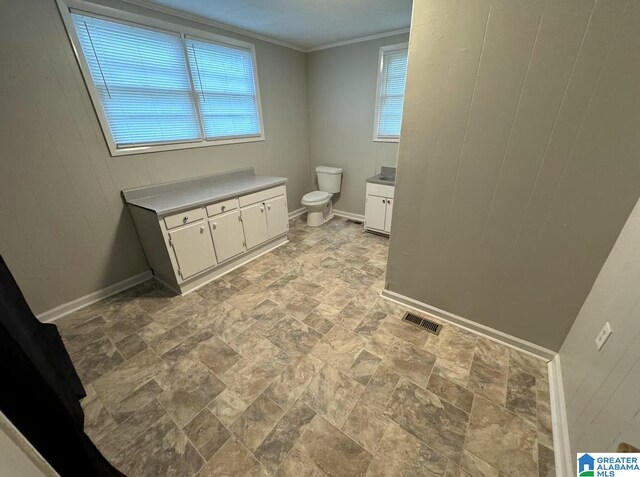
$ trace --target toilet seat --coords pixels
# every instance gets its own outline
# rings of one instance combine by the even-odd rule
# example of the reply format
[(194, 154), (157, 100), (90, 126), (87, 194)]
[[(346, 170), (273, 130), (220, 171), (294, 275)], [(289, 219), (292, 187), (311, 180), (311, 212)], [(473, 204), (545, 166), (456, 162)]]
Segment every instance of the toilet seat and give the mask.
[(323, 191), (313, 191), (308, 193), (303, 196), (302, 201), (309, 204), (316, 203), (324, 202), (331, 198), (331, 194)]

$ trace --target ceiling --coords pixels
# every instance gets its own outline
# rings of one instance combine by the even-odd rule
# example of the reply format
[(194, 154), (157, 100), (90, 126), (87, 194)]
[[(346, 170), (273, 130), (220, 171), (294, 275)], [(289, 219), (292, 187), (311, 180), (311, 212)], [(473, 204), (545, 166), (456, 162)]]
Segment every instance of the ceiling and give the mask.
[(174, 14), (178, 13), (195, 16), (272, 39), (304, 51), (311, 50), (337, 43), (369, 36), (381, 36), (386, 33), (407, 30), (410, 25), (412, 0), (231, 0), (128, 0), (132, 3), (143, 4), (149, 7), (157, 7)]

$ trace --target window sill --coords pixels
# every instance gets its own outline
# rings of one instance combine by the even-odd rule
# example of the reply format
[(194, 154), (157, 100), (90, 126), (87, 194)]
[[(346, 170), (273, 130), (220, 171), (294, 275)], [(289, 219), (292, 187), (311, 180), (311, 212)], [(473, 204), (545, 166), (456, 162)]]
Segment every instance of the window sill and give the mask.
[(399, 138), (392, 138), (378, 137), (374, 137), (373, 140), (373, 142), (380, 142), (395, 143), (399, 143)]
[(178, 150), (206, 147), (256, 142), (265, 141), (265, 135), (259, 136), (222, 139), (214, 141), (207, 141), (189, 142), (158, 145), (140, 146), (136, 146), (120, 148), (110, 147), (110, 153), (112, 157), (125, 156), (140, 154)]

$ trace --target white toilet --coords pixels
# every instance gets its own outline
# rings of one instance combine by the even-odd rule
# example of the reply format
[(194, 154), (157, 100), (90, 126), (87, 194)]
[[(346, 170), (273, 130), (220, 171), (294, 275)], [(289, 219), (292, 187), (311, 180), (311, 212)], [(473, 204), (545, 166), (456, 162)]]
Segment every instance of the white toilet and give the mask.
[(319, 190), (310, 192), (304, 195), (301, 202), (307, 209), (307, 225), (312, 226), (319, 226), (333, 218), (333, 207), (331, 199), (334, 194), (340, 192), (341, 186), (342, 169), (333, 167), (321, 166), (317, 166), (316, 171)]

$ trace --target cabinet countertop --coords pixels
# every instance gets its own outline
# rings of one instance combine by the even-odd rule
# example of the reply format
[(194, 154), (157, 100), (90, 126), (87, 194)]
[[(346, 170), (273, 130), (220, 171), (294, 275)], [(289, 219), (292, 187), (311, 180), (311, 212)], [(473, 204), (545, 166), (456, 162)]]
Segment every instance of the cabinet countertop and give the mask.
[(123, 191), (123, 195), (127, 204), (153, 211), (159, 216), (165, 215), (251, 193), (285, 184), (288, 180), (283, 177), (255, 176), (252, 168), (215, 175), (127, 190)]

